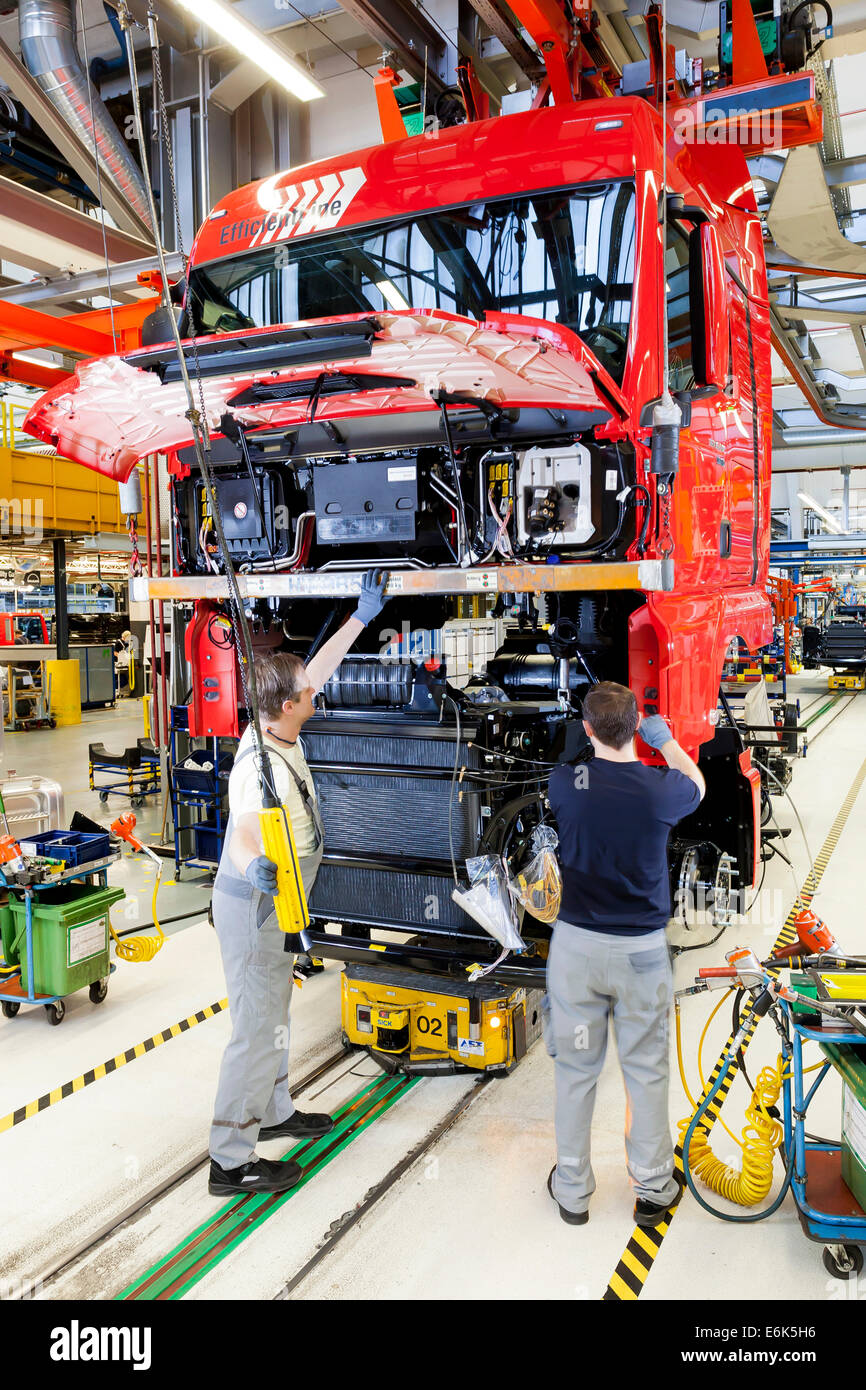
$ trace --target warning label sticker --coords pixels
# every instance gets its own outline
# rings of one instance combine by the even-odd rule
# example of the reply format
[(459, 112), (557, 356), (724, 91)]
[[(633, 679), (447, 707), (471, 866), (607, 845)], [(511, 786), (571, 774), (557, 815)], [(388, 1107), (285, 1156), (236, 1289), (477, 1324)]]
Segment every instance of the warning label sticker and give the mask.
[(844, 1088), (844, 1100), (842, 1130), (843, 1136), (852, 1151), (862, 1164), (866, 1165), (866, 1109), (857, 1099), (847, 1084)]
[(78, 964), (107, 949), (108, 931), (105, 918), (101, 918), (96, 921), (71, 928), (68, 933), (68, 966)]
[(493, 569), (466, 570), (466, 584), (467, 590), (497, 590), (497, 571)]

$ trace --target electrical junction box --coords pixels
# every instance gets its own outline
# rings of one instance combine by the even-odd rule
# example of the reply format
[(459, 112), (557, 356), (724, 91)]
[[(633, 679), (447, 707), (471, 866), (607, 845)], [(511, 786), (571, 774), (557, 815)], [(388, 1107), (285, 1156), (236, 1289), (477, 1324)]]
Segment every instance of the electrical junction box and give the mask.
[(413, 540), (416, 532), (417, 490), (417, 464), (412, 456), (362, 460), (315, 467), (313, 483), (317, 537), (320, 542), (333, 544), (372, 543)]
[[(590, 453), (584, 445), (576, 444), (568, 447), (548, 448), (537, 446), (525, 451), (520, 458), (516, 484), (517, 502), (517, 537), (522, 544), (531, 538), (543, 544), (580, 545), (591, 539), (595, 530), (592, 519), (592, 463)], [(543, 517), (548, 515), (550, 519), (546, 525)]]

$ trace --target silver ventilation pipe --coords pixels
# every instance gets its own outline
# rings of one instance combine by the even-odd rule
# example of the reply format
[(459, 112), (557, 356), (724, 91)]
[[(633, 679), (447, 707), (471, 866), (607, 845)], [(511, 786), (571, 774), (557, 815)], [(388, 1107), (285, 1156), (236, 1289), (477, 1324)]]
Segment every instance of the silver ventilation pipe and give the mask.
[(59, 114), (89, 152), (96, 152), (102, 169), (124, 196), (141, 221), (152, 230), (147, 194), (142, 175), (118, 129), (83, 68), (75, 42), (75, 20), (72, 0), (20, 0), (19, 11), (20, 46), (24, 64)]

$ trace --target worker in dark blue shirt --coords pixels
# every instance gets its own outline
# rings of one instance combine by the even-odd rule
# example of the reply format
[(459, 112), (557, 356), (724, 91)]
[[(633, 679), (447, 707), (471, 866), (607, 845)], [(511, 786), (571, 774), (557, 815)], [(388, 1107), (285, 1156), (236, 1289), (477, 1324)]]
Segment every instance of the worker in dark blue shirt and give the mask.
[[(657, 1226), (682, 1194), (681, 1180), (675, 1172), (668, 1108), (669, 1053), (668, 1023), (673, 991), (671, 965), (664, 930), (671, 913), (667, 847), (670, 830), (697, 807), (705, 792), (704, 777), (659, 715), (640, 719), (634, 694), (624, 686), (605, 681), (591, 688), (583, 703), (584, 726), (595, 754), (589, 763), (557, 766), (550, 778), (548, 799), (558, 827), (563, 889), (560, 916), (554, 927), (547, 969), (546, 1040), (555, 1062), (557, 1162), (546, 1184), (565, 1222), (584, 1225), (595, 1184), (590, 1161), (590, 1132), (597, 1081), (604, 1062), (611, 1017), (627, 1094), (626, 1146), (628, 1170), (635, 1196), (635, 1220), (640, 1226)], [(639, 727), (642, 741), (661, 752), (668, 768), (649, 767), (638, 760), (634, 742)]]

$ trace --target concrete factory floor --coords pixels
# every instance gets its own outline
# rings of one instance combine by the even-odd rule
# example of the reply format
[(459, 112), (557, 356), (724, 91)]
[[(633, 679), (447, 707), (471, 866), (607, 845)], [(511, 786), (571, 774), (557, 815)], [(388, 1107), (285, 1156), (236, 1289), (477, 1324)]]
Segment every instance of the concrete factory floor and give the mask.
[[(565, 1226), (544, 1188), (553, 1157), (553, 1066), (540, 1042), (509, 1078), (488, 1085), (468, 1109), (298, 1283), (293, 1281), (329, 1233), (477, 1084), (469, 1077), (424, 1078), (190, 1290), (190, 1299), (269, 1299), (286, 1292), (301, 1299), (600, 1299), (632, 1233), (632, 1202), (623, 1160), (624, 1096), (614, 1050), (610, 1049), (597, 1096), (593, 1160), (598, 1185), (586, 1227)], [(28, 1175), (0, 1217), (0, 1290), (46, 1298), (112, 1298), (224, 1205), (208, 1195), (202, 1166), (152, 1202), (146, 1196), (204, 1152), (219, 1060), (230, 1030), (226, 1012), (219, 1012), (11, 1128), (3, 1117), (224, 997), (217, 943), (205, 920), (207, 879), (163, 888), (160, 906), (167, 917), (201, 906), (203, 915), (178, 924), (165, 948), (149, 965), (118, 964), (106, 1003), (95, 1008), (84, 993), (70, 998), (64, 1024), (50, 1028), (41, 1009), (23, 1009), (15, 1020), (0, 1020), (0, 1153), (5, 1174)], [(852, 1291), (827, 1275), (819, 1246), (805, 1240), (791, 1198), (765, 1223), (738, 1227), (713, 1219), (686, 1193), (645, 1284), (642, 1299), (843, 1299)], [(866, 694), (844, 699), (813, 722), (810, 754), (795, 764), (791, 791), (816, 857), (866, 754)], [(50, 771), (65, 784), (67, 813), (78, 807), (103, 820), (106, 812), (87, 788), (87, 742), (98, 738), (118, 748), (141, 732), (137, 711), (125, 706), (70, 729), (6, 736), (5, 769)], [(676, 987), (690, 983), (700, 965), (723, 963), (725, 949), (744, 943), (766, 956), (810, 865), (790, 804), (780, 795), (773, 805), (780, 825), (795, 827), (785, 844), (794, 869), (773, 858), (751, 916), (730, 927), (719, 944), (677, 958)], [(814, 904), (847, 951), (866, 953), (861, 871), (866, 829), (866, 790), (860, 791), (821, 881)], [(292, 1075), (300, 1079), (339, 1048), (339, 966), (332, 964), (297, 993), (293, 1004)], [(347, 1058), (299, 1097), (300, 1109), (332, 1109), (380, 1072), (368, 1058)], [(696, 1055), (700, 1032), (719, 994), (684, 999), (682, 1011), (686, 1074), (693, 1094), (699, 1090)], [(831, 1074), (810, 1113), (810, 1130), (838, 1136), (840, 1086)], [(138, 897), (140, 920), (149, 920), (148, 871), (127, 857), (112, 876)], [(759, 1028), (747, 1058), (751, 1077), (777, 1057), (777, 1034), (768, 1021)], [(826, 676), (812, 673), (790, 683), (808, 716), (826, 704)], [(709, 1074), (730, 1032), (727, 1004), (710, 1027), (702, 1063)], [(748, 1091), (738, 1077), (722, 1114), (739, 1135)], [(671, 1123), (690, 1115), (672, 1052)], [(738, 1164), (735, 1145), (717, 1124), (711, 1141), (718, 1158)], [(86, 1255), (75, 1253), (140, 1204), (140, 1210)], [(146, 830), (158, 831), (162, 808), (150, 807), (140, 815)], [(290, 1146), (270, 1143), (261, 1152), (275, 1158)]]

